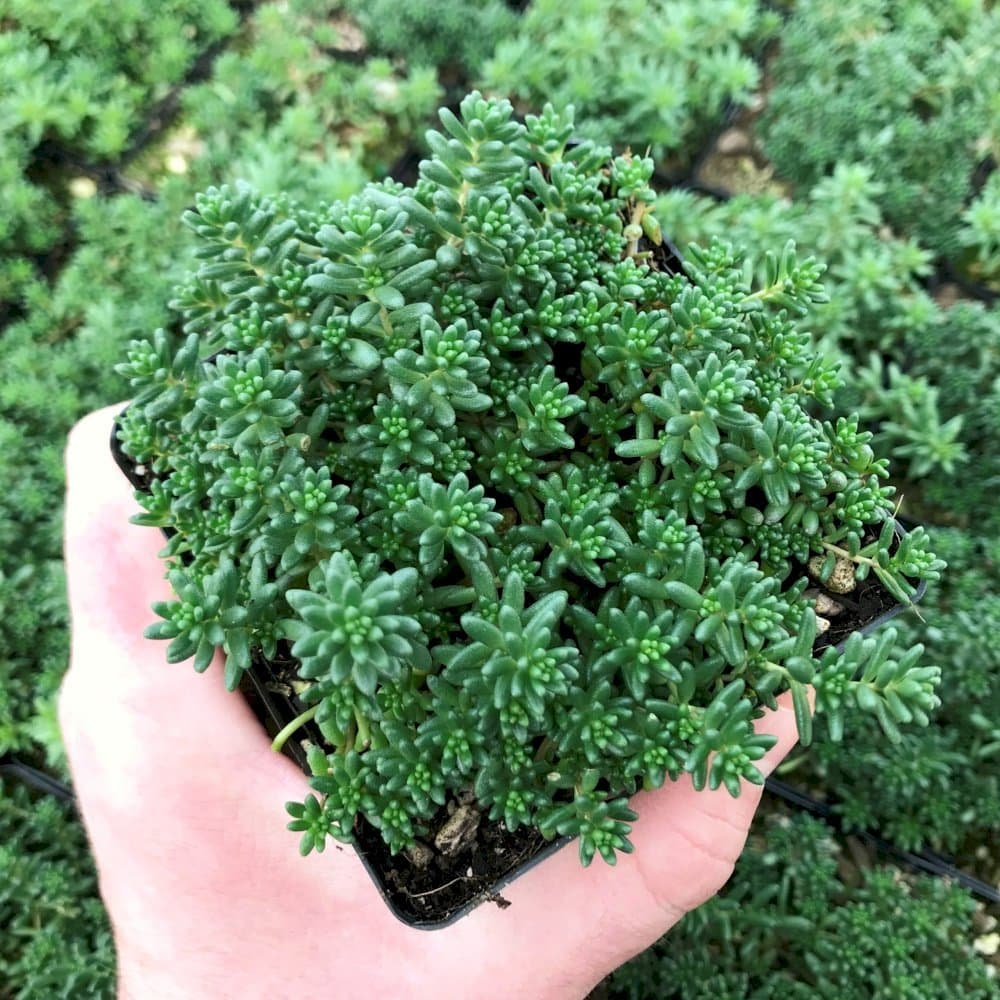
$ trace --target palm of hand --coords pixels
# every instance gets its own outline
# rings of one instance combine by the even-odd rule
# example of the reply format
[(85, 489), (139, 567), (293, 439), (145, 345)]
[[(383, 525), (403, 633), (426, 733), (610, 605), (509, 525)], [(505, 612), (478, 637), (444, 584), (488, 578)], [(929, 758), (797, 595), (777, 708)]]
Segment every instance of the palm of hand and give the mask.
[[(581, 997), (608, 972), (649, 945), (688, 911), (712, 896), (726, 882), (743, 845), (762, 790), (746, 783), (738, 800), (724, 790), (695, 792), (687, 778), (632, 800), (639, 817), (632, 835), (636, 850), (612, 868), (598, 861), (583, 870), (571, 844), (503, 891), (513, 905), (503, 911), (486, 904), (445, 930), (426, 932), (405, 927), (390, 914), (353, 851), (339, 848), (301, 859), (283, 825), (284, 801), (303, 798), (304, 777), (290, 761), (275, 754), (246, 705), (225, 691), (218, 662), (201, 679), (185, 665), (165, 666), (161, 646), (141, 636), (153, 602), (170, 596), (161, 570), (158, 533), (126, 523), (136, 506), (106, 447), (116, 406), (88, 416), (73, 432), (67, 454), (66, 555), (73, 630), (71, 667), (60, 698), (60, 714), (68, 755), (118, 946), (122, 996), (147, 998), (318, 997), (366, 994), (392, 1000), (509, 997), (552, 998)], [(768, 774), (796, 742), (791, 706), (783, 704), (757, 727), (775, 735), (779, 741), (759, 765)]]

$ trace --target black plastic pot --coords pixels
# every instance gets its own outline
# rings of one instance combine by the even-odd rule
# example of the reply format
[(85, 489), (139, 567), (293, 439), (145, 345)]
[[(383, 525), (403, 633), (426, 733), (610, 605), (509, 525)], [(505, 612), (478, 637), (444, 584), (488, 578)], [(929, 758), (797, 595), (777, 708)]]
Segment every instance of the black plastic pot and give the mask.
[[(355, 845), (355, 850), (389, 908), (398, 919), (412, 927), (431, 930), (449, 926), (483, 902), (491, 901), (503, 907), (507, 904), (500, 894), (504, 888), (570, 842), (572, 838), (562, 837), (545, 844), (537, 833), (530, 832), (525, 836), (538, 842), (524, 861), (496, 877), (458, 876), (469, 881), (470, 890), (467, 897), (453, 905), (441, 916), (429, 916), (417, 907), (408, 911), (395, 896), (385, 874), (363, 842)], [(265, 728), (272, 736), (301, 714), (305, 708), (286, 685), (274, 683), (274, 664), (256, 655), (250, 668), (246, 673), (240, 690)], [(877, 590), (881, 596), (875, 615), (858, 627), (856, 623), (835, 644), (840, 649), (851, 632), (860, 630), (864, 635), (900, 614), (906, 607), (896, 603), (878, 583), (871, 579), (861, 585), (867, 593)], [(283, 752), (298, 764), (306, 775), (310, 774), (303, 743), (322, 744), (323, 738), (315, 723), (308, 722), (284, 744)], [(149, 484), (148, 472), (125, 455), (118, 440), (116, 424), (112, 432), (111, 447), (115, 460), (134, 488), (145, 491)], [(379, 833), (361, 818), (358, 830), (359, 840), (380, 845)], [(831, 598), (849, 606), (853, 603), (850, 597), (830, 593)], [(913, 598), (914, 603), (923, 597), (927, 584), (921, 582)], [(831, 644), (820, 636), (814, 648), (818, 650)], [(897, 536), (902, 537), (906, 530), (896, 521), (895, 525)]]
[[(507, 905), (501, 895), (502, 890), (574, 839), (567, 837), (561, 837), (545, 845), (527, 860), (471, 894), (467, 902), (453, 909), (442, 919), (427, 919), (402, 908), (392, 894), (384, 873), (361, 845), (356, 844), (355, 849), (386, 904), (397, 918), (409, 926), (429, 930), (450, 926), (484, 902), (494, 902), (501, 906)], [(250, 698), (252, 708), (254, 697), (258, 699), (271, 725), (266, 727), (276, 733), (303, 710), (304, 706), (296, 706), (288, 696), (268, 689), (261, 676), (262, 663), (256, 663), (247, 675), (252, 691)], [(866, 635), (903, 612), (907, 606), (896, 604), (883, 611), (859, 629), (850, 629)], [(306, 774), (310, 773), (300, 741), (292, 739), (285, 746), (285, 751), (296, 761)], [(305, 728), (305, 738), (313, 742), (322, 742), (321, 736), (310, 723)], [(914, 603), (922, 599), (927, 584), (922, 581), (913, 599)], [(901, 537), (905, 530), (896, 522), (897, 535)], [(846, 637), (835, 644), (839, 650), (847, 641)], [(844, 595), (831, 595), (842, 601)], [(824, 648), (819, 641), (816, 648)], [(379, 836), (372, 828), (371, 834)]]

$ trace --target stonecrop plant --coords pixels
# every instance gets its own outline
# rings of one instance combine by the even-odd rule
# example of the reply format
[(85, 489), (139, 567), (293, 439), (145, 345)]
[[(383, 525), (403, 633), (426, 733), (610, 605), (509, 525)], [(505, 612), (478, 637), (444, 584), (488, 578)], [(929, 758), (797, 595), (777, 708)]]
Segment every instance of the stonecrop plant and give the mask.
[(759, 83), (760, 69), (750, 54), (768, 35), (772, 20), (758, 0), (714, 0), (709, 4), (691, 0), (576, 0), (569, 18), (561, 0), (532, 0), (509, 35), (501, 38), (482, 71), (486, 88), (536, 108), (545, 100), (559, 106), (573, 105), (580, 113), (579, 134), (597, 141), (647, 149), (671, 175), (682, 176), (690, 169), (694, 153), (722, 123), (727, 105), (747, 105)]
[(875, 197), (885, 219), (899, 237), (912, 237), (939, 256), (955, 256), (963, 245), (962, 215), (975, 192), (974, 175), (995, 160), (1000, 143), (997, 95), (1000, 90), (1000, 50), (992, 40), (1000, 29), (1000, 8), (983, 0), (899, 3), (894, 0), (799, 0), (781, 31), (779, 51), (772, 64), (773, 80), (758, 130), (763, 148), (780, 175), (806, 191), (839, 164), (866, 164), (880, 188)]
[(160, 603), (148, 635), (169, 640), (168, 659), (206, 668), (218, 646), (226, 652), (226, 684), (235, 689), (255, 653), (292, 659), (302, 712), (275, 740), (278, 747), (312, 719), (326, 742), (308, 747), (314, 794), (288, 806), (304, 852), (322, 849), (328, 835), (349, 843), (362, 815), (396, 852), (413, 844), (448, 801), (470, 793), (493, 821), (578, 838), (582, 862), (631, 850), (629, 795), (690, 772), (697, 788), (764, 781), (755, 763), (774, 742), (752, 725), (781, 692), (791, 689), (803, 740), (810, 739), (809, 685), (837, 733), (853, 709), (875, 713), (891, 737), (899, 723), (927, 721), (940, 671), (918, 664), (919, 645), (897, 656), (891, 629), (872, 639), (854, 634), (842, 652), (818, 639), (812, 576), (876, 577), (902, 603), (941, 569), (920, 528), (896, 540), (887, 471), (852, 418), (819, 418), (839, 383), (836, 370), (814, 353), (798, 316), (822, 297), (818, 266), (787, 248), (758, 270), (721, 242), (673, 258), (652, 212), (652, 160), (575, 140), (571, 109), (515, 120), (510, 103), (472, 93), (426, 137), (431, 151), (413, 188), (383, 180), (343, 203), (306, 205), (257, 196), (247, 187), (210, 189), (186, 218), (199, 239), (199, 265), (173, 301), (186, 323), (186, 339), (176, 351), (165, 333), (134, 343), (119, 370), (131, 380), (135, 399), (119, 422), (122, 447), (148, 479), (138, 523), (169, 529), (165, 554), (176, 599)]

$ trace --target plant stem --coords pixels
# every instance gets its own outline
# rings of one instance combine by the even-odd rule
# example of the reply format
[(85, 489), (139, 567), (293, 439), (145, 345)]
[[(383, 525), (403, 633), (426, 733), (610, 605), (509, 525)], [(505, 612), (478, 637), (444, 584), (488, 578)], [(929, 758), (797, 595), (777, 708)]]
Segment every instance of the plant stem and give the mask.
[(784, 290), (786, 283), (784, 280), (779, 280), (775, 284), (762, 288), (755, 292), (746, 296), (740, 301), (739, 305), (754, 301), (768, 301), (775, 295)]
[(862, 563), (868, 565), (877, 572), (880, 568), (876, 561), (859, 553), (858, 555), (852, 555), (848, 550), (827, 541), (822, 542), (823, 547), (841, 557), (856, 563)]
[(357, 726), (357, 736), (355, 742), (355, 749), (364, 749), (370, 742), (371, 737), (367, 718), (355, 708), (354, 712), (354, 716)]
[(320, 705), (318, 704), (304, 712), (288, 723), (276, 736), (271, 745), (271, 749), (276, 752), (280, 752), (290, 736), (306, 723), (312, 720), (317, 713)]
[(535, 755), (535, 761), (548, 760), (550, 754), (557, 744), (549, 737), (545, 737), (539, 747)]

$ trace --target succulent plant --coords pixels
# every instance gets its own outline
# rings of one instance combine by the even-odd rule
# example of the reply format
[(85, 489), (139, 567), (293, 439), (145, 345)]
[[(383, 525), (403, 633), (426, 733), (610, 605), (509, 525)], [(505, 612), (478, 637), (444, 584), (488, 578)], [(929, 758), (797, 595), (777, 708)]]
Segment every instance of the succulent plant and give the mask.
[(431, 151), (413, 188), (385, 180), (336, 205), (260, 197), (246, 187), (210, 189), (186, 218), (199, 239), (198, 267), (176, 295), (187, 339), (174, 351), (164, 333), (134, 345), (121, 367), (136, 395), (119, 429), (123, 449), (149, 475), (139, 522), (169, 529), (166, 556), (178, 600), (160, 603), (150, 635), (172, 639), (171, 660), (193, 655), (201, 669), (216, 645), (227, 653), (227, 684), (235, 688), (255, 651), (296, 661), (303, 714), (279, 735), (278, 746), (312, 718), (326, 741), (309, 752), (314, 794), (289, 808), (304, 851), (321, 850), (328, 835), (350, 842), (360, 815), (377, 827), (393, 852), (411, 845), (452, 797), (470, 792), (494, 821), (578, 837), (582, 862), (631, 850), (629, 795), (690, 772), (697, 788), (764, 781), (755, 764), (774, 742), (753, 724), (782, 691), (792, 690), (801, 735), (810, 738), (809, 684), (838, 731), (853, 708), (875, 713), (891, 738), (900, 722), (926, 721), (940, 671), (893, 652), (893, 632), (823, 648), (809, 586), (815, 579), (875, 577), (901, 603), (942, 568), (919, 529), (897, 539), (886, 469), (853, 418), (820, 417), (838, 384), (837, 370), (814, 351), (799, 318), (823, 295), (818, 264), (787, 247), (758, 269), (725, 243), (691, 249), (683, 266), (669, 253), (652, 210), (651, 160), (576, 141), (571, 109), (515, 120), (510, 103), (472, 93), (426, 137)]

